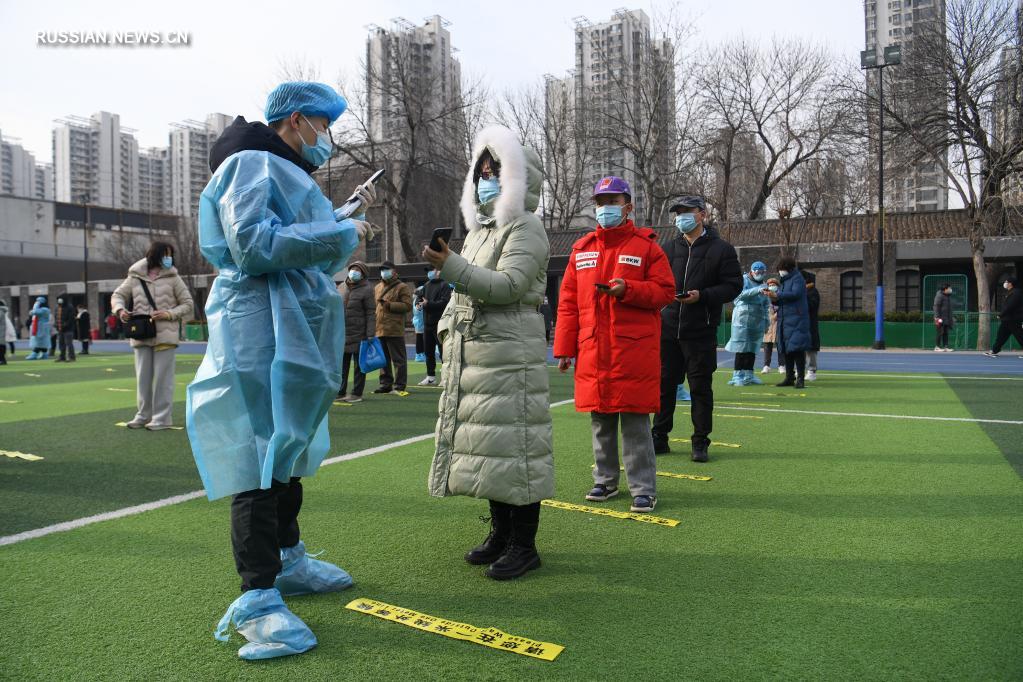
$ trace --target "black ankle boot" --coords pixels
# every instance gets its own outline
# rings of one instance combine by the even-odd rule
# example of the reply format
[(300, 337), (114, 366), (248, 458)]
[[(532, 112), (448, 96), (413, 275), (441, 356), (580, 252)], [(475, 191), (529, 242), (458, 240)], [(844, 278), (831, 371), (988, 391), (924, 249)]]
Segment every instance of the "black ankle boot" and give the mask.
[(464, 557), (469, 564), (476, 565), (488, 565), (499, 559), (508, 547), (512, 532), (511, 508), (507, 505), (491, 501), (490, 506), (491, 515), (490, 519), (491, 531), (482, 543), (471, 550)]
[(520, 577), (529, 571), (540, 567), (541, 561), (535, 547), (535, 537), (538, 529), (539, 503), (529, 505), (511, 507), (512, 537), (505, 552), (487, 569), (486, 576), (496, 580), (507, 580)]

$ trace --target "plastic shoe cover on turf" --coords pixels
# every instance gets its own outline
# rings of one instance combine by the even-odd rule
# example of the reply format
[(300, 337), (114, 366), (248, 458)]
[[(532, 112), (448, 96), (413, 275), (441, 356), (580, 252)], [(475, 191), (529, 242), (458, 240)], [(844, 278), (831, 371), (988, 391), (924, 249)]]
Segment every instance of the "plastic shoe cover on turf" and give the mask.
[(304, 542), (300, 541), (296, 546), (281, 550), (282, 571), (277, 577), (274, 585), (285, 597), (313, 593), (325, 593), (342, 591), (353, 585), (353, 579), (346, 571), (330, 563), (316, 559), (306, 553)]
[(742, 372), (739, 370), (733, 370), (733, 374), (731, 378), (727, 383), (734, 386), (741, 385), (742, 379)]
[(744, 373), (742, 381), (742, 385), (748, 386), (749, 385), (760, 385), (764, 383), (754, 374), (753, 370), (744, 370)]
[(676, 400), (684, 402), (691, 401), (691, 396), (689, 392), (685, 389), (684, 385), (679, 384), (676, 394)]
[(246, 660), (259, 660), (304, 653), (317, 645), (316, 637), (304, 622), (288, 609), (277, 589), (249, 590), (231, 604), (218, 625), (214, 637), (221, 641), (229, 641), (229, 627), (233, 624), (237, 630), (249, 642), (238, 650), (239, 657)]

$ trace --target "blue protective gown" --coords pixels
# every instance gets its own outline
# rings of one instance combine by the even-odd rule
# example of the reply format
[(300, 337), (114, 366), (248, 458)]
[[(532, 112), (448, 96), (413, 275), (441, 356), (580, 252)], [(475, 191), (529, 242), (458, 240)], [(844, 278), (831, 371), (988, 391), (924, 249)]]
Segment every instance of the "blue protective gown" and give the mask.
[(272, 481), (314, 474), (330, 448), (326, 415), (340, 384), (340, 366), (345, 339), (342, 299), (334, 286), (333, 275), (345, 267), (359, 240), (352, 221), (336, 222), (330, 203), (313, 179), (295, 164), (268, 152), (249, 150), (233, 153), (219, 166), (200, 197), (199, 235), (202, 254), (219, 270), (206, 303), (210, 339), (204, 359), (187, 391), (186, 423), (194, 457), (209, 500), (258, 488), (270, 489)]
[(30, 315), (38, 321), (36, 334), (30, 335), (29, 342), (30, 349), (37, 349), (50, 350), (51, 334), (50, 309), (43, 305), (36, 303), (34, 307), (30, 310)]
[(769, 322), (769, 312), (770, 300), (760, 292), (765, 288), (766, 284), (755, 282), (747, 272), (743, 279), (743, 290), (734, 300), (734, 306), (731, 321), (731, 337), (725, 348), (733, 353), (757, 353), (760, 347)]

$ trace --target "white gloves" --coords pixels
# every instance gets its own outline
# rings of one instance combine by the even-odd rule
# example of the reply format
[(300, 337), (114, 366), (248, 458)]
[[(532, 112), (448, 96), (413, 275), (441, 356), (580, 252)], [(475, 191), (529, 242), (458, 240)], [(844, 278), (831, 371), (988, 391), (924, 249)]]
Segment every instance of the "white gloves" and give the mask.
[(362, 202), (360, 213), (365, 213), (366, 210), (375, 203), (377, 194), (375, 187), (372, 183), (366, 183), (357, 187), (355, 193)]
[(375, 236), (375, 231), (370, 223), (366, 221), (352, 219), (356, 229), (358, 236), (360, 242), (365, 241), (372, 241)]

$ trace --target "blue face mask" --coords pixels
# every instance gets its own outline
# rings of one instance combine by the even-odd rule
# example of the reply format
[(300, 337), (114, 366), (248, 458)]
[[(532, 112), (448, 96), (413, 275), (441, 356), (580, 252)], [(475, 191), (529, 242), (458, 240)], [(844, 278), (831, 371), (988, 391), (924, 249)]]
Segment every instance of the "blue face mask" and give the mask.
[(695, 215), (692, 213), (683, 213), (676, 216), (675, 223), (676, 226), (679, 231), (684, 234), (688, 234), (697, 227)]
[(170, 256), (164, 256), (161, 260), (161, 264), (163, 268), (168, 269), (173, 266), (173, 258)]
[(383, 269), (380, 271), (380, 275), (383, 280), (390, 280), (393, 275), (393, 271), (390, 269)]
[(316, 135), (316, 141), (315, 145), (308, 145), (301, 136), (302, 142), (301, 156), (306, 161), (313, 165), (318, 167), (326, 162), (330, 157), (332, 150), (332, 144), (328, 133), (324, 131), (317, 131), (303, 114), (302, 117)]
[(618, 226), (622, 221), (622, 207), (619, 205), (607, 205), (596, 207), (596, 219), (600, 227), (607, 229)]
[(494, 200), (500, 193), (500, 184), (498, 178), (492, 177), (485, 179), (480, 177), (477, 187), (477, 193), (480, 203), (484, 205), (488, 204)]
[(762, 282), (764, 278), (766, 273), (764, 272), (754, 271), (751, 276), (753, 280), (757, 282)]
[(351, 281), (356, 282), (361, 281), (363, 276), (361, 272), (357, 269), (353, 269), (348, 272), (348, 277)]
[(432, 281), (436, 279), (437, 277), (437, 272), (435, 271), (429, 271), (427, 275), (429, 280)]

